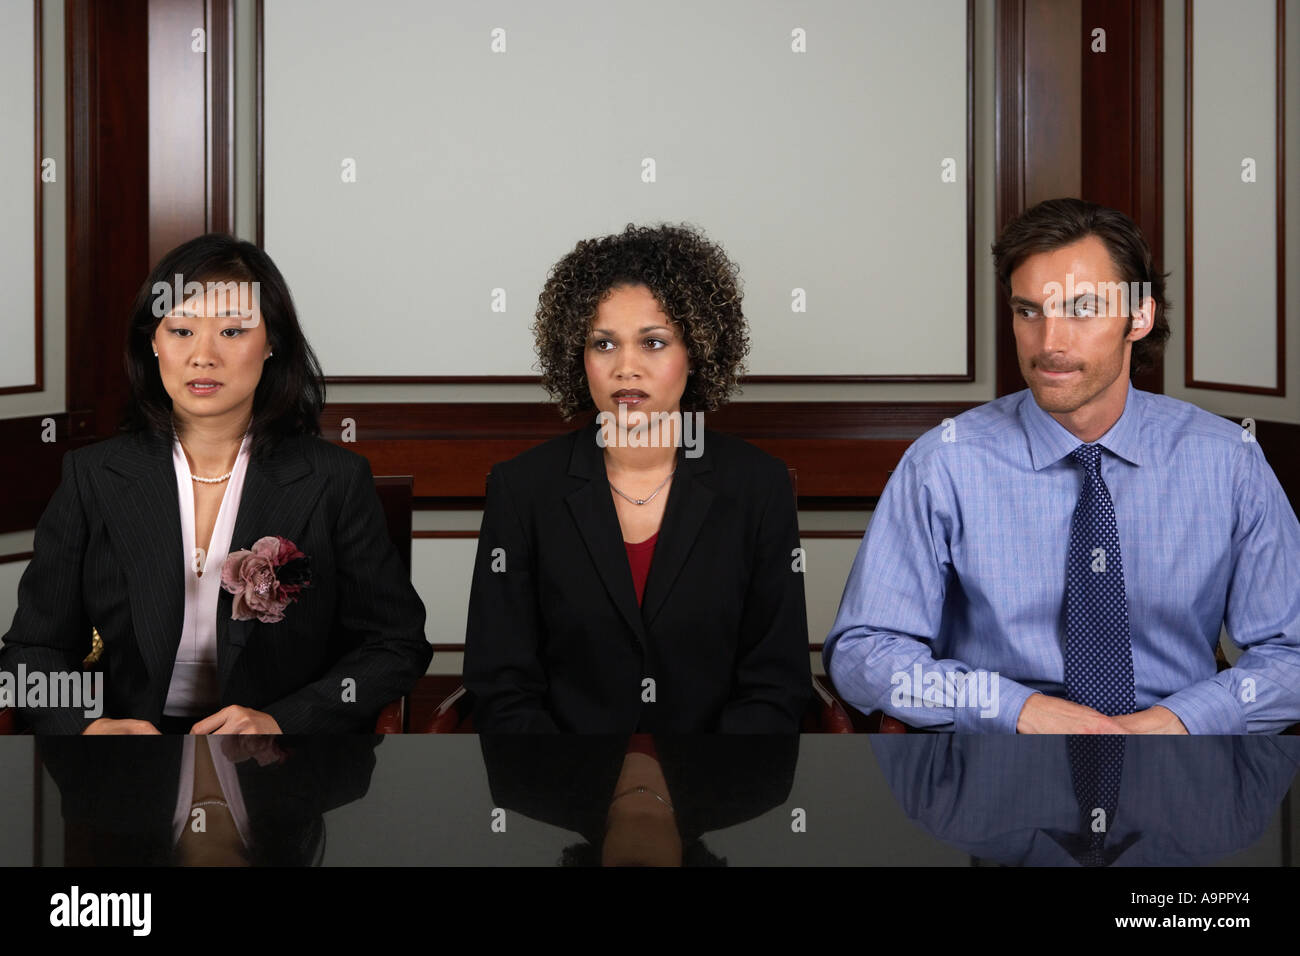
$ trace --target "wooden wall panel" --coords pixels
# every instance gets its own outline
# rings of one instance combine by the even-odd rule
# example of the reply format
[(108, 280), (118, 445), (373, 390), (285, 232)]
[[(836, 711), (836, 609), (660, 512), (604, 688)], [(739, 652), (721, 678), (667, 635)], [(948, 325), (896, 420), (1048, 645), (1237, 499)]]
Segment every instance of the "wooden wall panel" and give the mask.
[(67, 409), (90, 411), (89, 428), (94, 436), (112, 434), (128, 393), (122, 360), (129, 306), (149, 269), (148, 89), (147, 8), (141, 1), (105, 5), (90, 0), (69, 0), (66, 9), (68, 83), (67, 332)]
[[(996, 158), (996, 204), (998, 233), (1016, 216), (1041, 200), (1073, 195), (1116, 208), (1135, 218), (1159, 262), (1163, 247), (1161, 140), (1162, 0), (999, 0), (997, 11)], [(996, 290), (996, 394), (1003, 395), (1025, 388), (1017, 360), (1010, 313), (1001, 289)], [(1163, 364), (1135, 377), (1137, 387), (1154, 392), (1163, 392)], [(1105, 29), (1106, 53), (1092, 52), (1093, 29)]]

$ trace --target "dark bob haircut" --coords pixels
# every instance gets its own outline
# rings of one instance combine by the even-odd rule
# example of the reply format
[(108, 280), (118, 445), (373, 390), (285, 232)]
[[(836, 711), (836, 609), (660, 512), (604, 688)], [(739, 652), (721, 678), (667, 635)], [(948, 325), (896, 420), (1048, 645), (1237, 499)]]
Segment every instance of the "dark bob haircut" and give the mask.
[(691, 372), (680, 403), (683, 411), (713, 411), (723, 404), (738, 385), (749, 345), (737, 267), (729, 260), (722, 248), (688, 225), (641, 227), (629, 223), (622, 233), (581, 241), (552, 268), (539, 298), (533, 330), (543, 383), (565, 419), (595, 407), (585, 373), (584, 355), (590, 330), (600, 302), (617, 286), (646, 286), (681, 334), (688, 351)]
[[(1093, 235), (1103, 242), (1124, 283), (1149, 283), (1150, 295), (1155, 303), (1153, 330), (1132, 345), (1130, 376), (1154, 366), (1171, 334), (1166, 312), (1170, 306), (1165, 294), (1165, 275), (1156, 268), (1150, 248), (1135, 222), (1122, 212), (1076, 198), (1060, 198), (1040, 202), (1007, 225), (993, 247), (996, 273), (1003, 290), (1010, 295), (1010, 275), (1030, 256), (1059, 249)], [(1126, 333), (1131, 329), (1132, 315)]]
[(301, 434), (320, 435), (319, 421), (326, 394), (319, 362), (301, 330), (288, 286), (272, 260), (254, 244), (223, 234), (209, 233), (184, 243), (163, 256), (143, 284), (132, 307), (125, 351), (125, 366), (132, 391), (121, 424), (124, 431), (147, 432), (170, 441), (173, 432), (172, 401), (163, 386), (151, 343), (161, 318), (155, 314), (155, 304), (164, 294), (153, 290), (158, 283), (173, 288), (177, 274), (183, 282), (258, 282), (258, 301), (273, 356), (265, 362), (254, 397), (251, 427), (251, 452), (259, 454), (283, 437)]

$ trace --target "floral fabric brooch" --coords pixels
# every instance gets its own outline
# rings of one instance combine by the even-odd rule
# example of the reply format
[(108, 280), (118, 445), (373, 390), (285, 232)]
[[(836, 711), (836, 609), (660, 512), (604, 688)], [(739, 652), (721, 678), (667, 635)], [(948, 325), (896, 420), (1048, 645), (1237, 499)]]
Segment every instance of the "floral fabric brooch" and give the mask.
[(221, 586), (233, 595), (232, 620), (250, 620), (255, 618), (262, 623), (275, 623), (283, 620), (285, 608), (296, 600), (300, 592), (311, 585), (310, 559), (285, 537), (265, 536), (256, 541), (250, 550), (240, 550), (229, 554), (222, 567)]

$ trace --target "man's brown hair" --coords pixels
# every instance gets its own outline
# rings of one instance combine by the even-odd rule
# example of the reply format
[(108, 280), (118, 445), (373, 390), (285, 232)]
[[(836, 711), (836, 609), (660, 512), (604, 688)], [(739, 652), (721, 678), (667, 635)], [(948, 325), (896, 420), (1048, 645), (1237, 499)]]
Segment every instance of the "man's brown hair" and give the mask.
[[(1150, 248), (1135, 222), (1122, 212), (1077, 198), (1062, 198), (1044, 201), (1032, 207), (1008, 224), (992, 248), (998, 280), (1006, 293), (1010, 295), (1010, 276), (1030, 255), (1053, 251), (1093, 235), (1102, 240), (1125, 285), (1138, 283), (1155, 301), (1153, 328), (1146, 336), (1133, 343), (1130, 372), (1131, 376), (1155, 365), (1171, 333), (1165, 312), (1170, 307), (1165, 295), (1165, 276), (1155, 266)], [(1130, 312), (1141, 303), (1129, 303)], [(1131, 331), (1132, 314), (1126, 332)]]

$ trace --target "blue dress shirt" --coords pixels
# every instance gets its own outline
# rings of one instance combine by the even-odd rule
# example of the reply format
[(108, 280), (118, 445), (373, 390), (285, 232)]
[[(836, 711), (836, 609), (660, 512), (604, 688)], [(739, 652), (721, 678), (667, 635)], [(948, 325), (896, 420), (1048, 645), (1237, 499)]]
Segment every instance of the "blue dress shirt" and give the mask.
[[(886, 486), (856, 557), (822, 658), (840, 694), (862, 711), (882, 710), (913, 726), (965, 732), (1015, 733), (1022, 704), (1035, 691), (1064, 698), (1065, 580), (1072, 517), (1083, 478), (1068, 456), (1081, 442), (1037, 405), (1028, 389), (970, 410), (923, 435), (907, 450)], [(1114, 504), (1123, 562), (1138, 710), (1159, 704), (1172, 711), (1192, 734), (1275, 733), (1300, 719), (1300, 524), (1253, 435), (1228, 421), (1182, 401), (1137, 390), (1130, 384), (1122, 416), (1102, 438), (1101, 470)], [(1216, 674), (1215, 650), (1223, 627), (1243, 653), (1234, 666)]]

